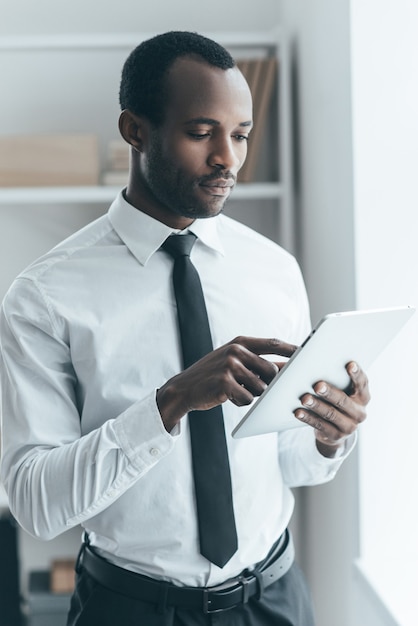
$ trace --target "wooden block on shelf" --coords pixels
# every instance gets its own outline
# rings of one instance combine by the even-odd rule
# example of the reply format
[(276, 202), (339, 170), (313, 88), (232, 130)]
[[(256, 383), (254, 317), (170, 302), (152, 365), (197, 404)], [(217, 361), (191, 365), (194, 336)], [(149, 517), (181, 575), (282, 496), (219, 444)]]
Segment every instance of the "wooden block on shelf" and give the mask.
[(75, 186), (98, 185), (99, 175), (98, 141), (96, 135), (86, 134), (61, 134), (55, 135), (7, 136), (0, 137), (0, 187)]
[(247, 80), (249, 86), (253, 97), (253, 111), (254, 127), (250, 135), (246, 160), (238, 175), (238, 182), (253, 182), (260, 150), (263, 131), (266, 123), (269, 106), (276, 83), (278, 63), (276, 57), (265, 57), (267, 58), (243, 60), (238, 62), (238, 66)]
[(51, 563), (50, 582), (50, 591), (57, 594), (64, 593), (72, 593), (75, 585), (75, 559), (56, 559)]

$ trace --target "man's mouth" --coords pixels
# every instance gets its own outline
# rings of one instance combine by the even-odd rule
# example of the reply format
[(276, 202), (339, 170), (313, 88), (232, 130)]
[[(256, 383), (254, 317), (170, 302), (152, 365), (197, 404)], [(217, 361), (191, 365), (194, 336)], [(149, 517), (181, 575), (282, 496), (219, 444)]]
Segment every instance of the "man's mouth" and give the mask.
[(218, 195), (225, 196), (229, 194), (231, 190), (234, 185), (234, 181), (231, 179), (215, 179), (217, 180), (212, 180), (201, 183), (200, 182), (200, 186), (208, 193), (212, 195)]

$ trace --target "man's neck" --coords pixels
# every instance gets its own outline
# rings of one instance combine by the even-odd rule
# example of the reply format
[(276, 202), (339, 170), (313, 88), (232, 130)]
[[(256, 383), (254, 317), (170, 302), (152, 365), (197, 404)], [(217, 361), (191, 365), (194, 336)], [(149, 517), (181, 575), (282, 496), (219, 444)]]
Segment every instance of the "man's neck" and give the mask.
[(151, 198), (147, 192), (143, 187), (138, 188), (138, 185), (132, 183), (132, 180), (129, 180), (128, 186), (123, 192), (126, 201), (137, 209), (172, 228), (179, 230), (183, 230), (191, 225), (194, 221), (193, 219), (176, 214), (171, 212)]

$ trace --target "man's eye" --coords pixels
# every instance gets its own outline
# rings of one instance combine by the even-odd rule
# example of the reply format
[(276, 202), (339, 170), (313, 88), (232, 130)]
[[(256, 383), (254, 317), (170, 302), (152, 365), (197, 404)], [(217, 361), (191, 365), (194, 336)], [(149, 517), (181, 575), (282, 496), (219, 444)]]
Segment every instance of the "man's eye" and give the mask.
[(245, 135), (235, 135), (235, 138), (239, 141), (247, 141), (249, 140), (249, 136)]
[(192, 133), (190, 132), (189, 134), (193, 139), (200, 140), (210, 136), (210, 134), (208, 133)]

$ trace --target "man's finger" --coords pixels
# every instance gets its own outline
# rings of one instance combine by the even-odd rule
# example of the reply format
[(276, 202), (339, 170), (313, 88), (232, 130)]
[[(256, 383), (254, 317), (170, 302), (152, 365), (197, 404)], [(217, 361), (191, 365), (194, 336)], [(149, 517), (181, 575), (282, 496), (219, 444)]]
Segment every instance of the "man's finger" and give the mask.
[(297, 345), (291, 344), (280, 340), (276, 338), (261, 338), (242, 336), (238, 336), (229, 343), (236, 344), (243, 346), (255, 354), (260, 355), (267, 355), (272, 354), (287, 357), (291, 357), (298, 347)]

